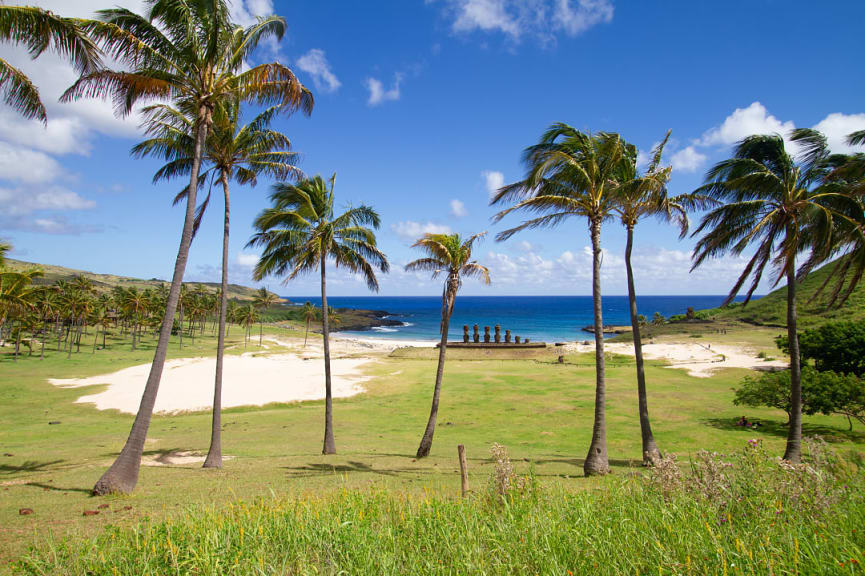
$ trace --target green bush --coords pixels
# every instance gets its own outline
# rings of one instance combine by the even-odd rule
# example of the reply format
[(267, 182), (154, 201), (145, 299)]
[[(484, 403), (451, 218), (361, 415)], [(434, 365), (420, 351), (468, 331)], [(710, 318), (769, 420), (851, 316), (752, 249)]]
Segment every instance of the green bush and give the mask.
[[(845, 374), (865, 375), (865, 326), (865, 322), (842, 321), (826, 324), (818, 328), (806, 330), (799, 335), (800, 354), (802, 358), (814, 360), (816, 368), (821, 371), (832, 371)], [(789, 354), (789, 344), (786, 336), (780, 336), (775, 340), (779, 347)]]

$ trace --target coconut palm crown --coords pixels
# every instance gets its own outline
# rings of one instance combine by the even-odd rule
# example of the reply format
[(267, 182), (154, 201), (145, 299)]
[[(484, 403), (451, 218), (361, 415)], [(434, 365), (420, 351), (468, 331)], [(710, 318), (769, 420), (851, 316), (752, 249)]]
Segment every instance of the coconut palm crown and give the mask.
[[(101, 51), (82, 28), (80, 20), (61, 17), (47, 10), (32, 6), (10, 6), (0, 5), (0, 41), (23, 45), (33, 60), (47, 51), (55, 53), (70, 61), (78, 74), (92, 74), (101, 67)], [(47, 114), (38, 89), (25, 74), (0, 57), (0, 91), (6, 104), (27, 118), (47, 123)]]

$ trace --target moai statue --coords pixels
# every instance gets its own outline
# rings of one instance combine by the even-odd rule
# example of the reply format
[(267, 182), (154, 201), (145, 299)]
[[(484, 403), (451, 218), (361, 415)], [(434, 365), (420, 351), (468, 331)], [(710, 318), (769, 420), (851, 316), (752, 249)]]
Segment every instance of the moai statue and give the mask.
[(494, 338), (495, 343), (500, 343), (501, 341), (501, 330), (500, 325), (496, 325), (495, 327), (495, 331)]
[(464, 325), (463, 330), (463, 342), (468, 344), (469, 340), (469, 327), (468, 325)]
[(521, 342), (521, 337), (517, 335), (516, 337), (515, 335), (515, 342), (516, 344), (520, 344)]
[(527, 338), (522, 341), (526, 344), (528, 344), (530, 341), (531, 340)]
[(479, 342), (479, 338), (478, 325), (476, 324), (474, 325), (473, 326), (473, 340), (474, 344)]
[(511, 331), (508, 329), (505, 334), (505, 343), (511, 343)]
[(484, 342), (489, 344), (490, 340), (490, 327), (485, 325), (484, 330)]

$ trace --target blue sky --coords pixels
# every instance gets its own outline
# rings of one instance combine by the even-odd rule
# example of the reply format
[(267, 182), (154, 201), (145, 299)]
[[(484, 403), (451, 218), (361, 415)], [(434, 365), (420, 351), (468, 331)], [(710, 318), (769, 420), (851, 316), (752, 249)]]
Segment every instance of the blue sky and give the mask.
[[(706, 169), (728, 153), (733, 142), (750, 133), (787, 132), (794, 127), (815, 126), (824, 130), (836, 150), (843, 150), (843, 135), (865, 127), (865, 79), (861, 72), (865, 3), (856, 1), (823, 3), (761, 0), (733, 2), (574, 0), (399, 0), (367, 3), (266, 0), (235, 0), (235, 17), (242, 22), (272, 11), (286, 17), (289, 29), (284, 41), (262, 47), (256, 58), (288, 62), (315, 94), (316, 105), (311, 117), (296, 116), (276, 121), (303, 157), (300, 167), (309, 174), (337, 172), (336, 189), (341, 202), (373, 204), (383, 217), (379, 241), (394, 267), (381, 281), (383, 295), (439, 294), (439, 283), (400, 270), (414, 256), (408, 245), (424, 231), (491, 232), (475, 256), (491, 268), (493, 285), (465, 284), (466, 294), (590, 294), (590, 262), (586, 224), (577, 218), (554, 231), (530, 232), (500, 244), (491, 237), (517, 218), (492, 226), (488, 190), (521, 177), (520, 154), (551, 122), (564, 121), (580, 129), (617, 131), (646, 152), (671, 128), (674, 132), (665, 160), (673, 165), (672, 192), (688, 192), (699, 184)], [(130, 159), (128, 151), (140, 135), (134, 119), (116, 120), (108, 103), (93, 101), (61, 106), (55, 99), (75, 78), (71, 69), (49, 55), (33, 63), (17, 48), (2, 45), (0, 55), (22, 66), (40, 86), (51, 117), (47, 130), (0, 108), (0, 236), (14, 242), (16, 258), (102, 272), (143, 277), (170, 278), (182, 223), (182, 209), (170, 207), (179, 183), (150, 184), (157, 162)], [(635, 262), (638, 291), (645, 294), (725, 294), (743, 265), (741, 260), (726, 257), (688, 274), (691, 240), (679, 241), (676, 229), (650, 220), (639, 226)], [(270, 183), (262, 181), (257, 188), (233, 188), (231, 280), (248, 284), (257, 253), (245, 247), (255, 214), (266, 206)], [(217, 281), (221, 242), (221, 202), (215, 202), (193, 246), (186, 279)], [(604, 228), (604, 292), (625, 294), (623, 263), (624, 232), (614, 220)], [(47, 0), (35, 2), (65, 15), (88, 16), (112, 0)], [(364, 283), (334, 271), (328, 284), (333, 295), (365, 295)], [(286, 296), (317, 293), (314, 276), (280, 288), (278, 278), (264, 283)], [(141, 0), (114, 0), (118, 4), (140, 10)]]

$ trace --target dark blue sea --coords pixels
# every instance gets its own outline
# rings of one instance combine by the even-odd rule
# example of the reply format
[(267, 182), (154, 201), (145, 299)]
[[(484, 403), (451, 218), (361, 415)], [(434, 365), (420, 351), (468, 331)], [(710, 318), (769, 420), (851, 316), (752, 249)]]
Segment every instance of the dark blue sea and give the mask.
[[(547, 342), (592, 339), (592, 334), (582, 331), (583, 327), (593, 324), (591, 296), (458, 296), (450, 325), (450, 339), (461, 339), (463, 325), (478, 324), (483, 335), (483, 326), (501, 325), (502, 333), (508, 328), (514, 336)], [(392, 319), (402, 322), (401, 326), (375, 328), (362, 332), (344, 332), (341, 334), (369, 337), (420, 340), (438, 340), (441, 310), (441, 296), (403, 297), (369, 296), (355, 297), (335, 297), (328, 297), (328, 304), (335, 308), (346, 308), (387, 311)], [(697, 310), (717, 307), (722, 303), (725, 296), (642, 296), (637, 298), (638, 311), (650, 320), (657, 311), (666, 317), (677, 314), (684, 314), (689, 306)], [(603, 301), (603, 319), (605, 325), (630, 325), (627, 296), (604, 296)], [(310, 301), (320, 307), (320, 297), (285, 297), (295, 303)]]

